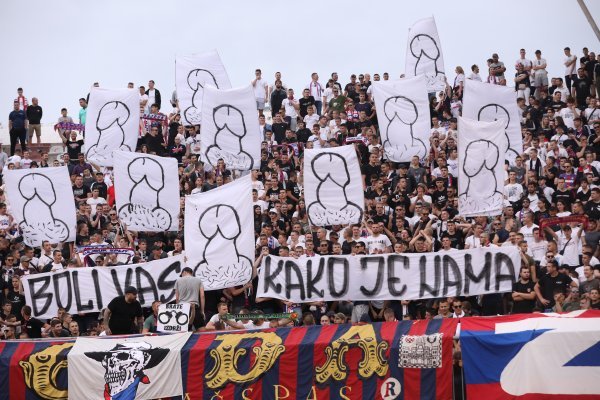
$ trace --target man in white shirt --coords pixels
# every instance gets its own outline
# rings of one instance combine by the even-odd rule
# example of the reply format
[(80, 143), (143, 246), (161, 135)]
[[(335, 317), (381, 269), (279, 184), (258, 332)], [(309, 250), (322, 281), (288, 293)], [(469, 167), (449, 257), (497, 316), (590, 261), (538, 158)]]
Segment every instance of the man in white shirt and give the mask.
[(532, 68), (533, 72), (533, 85), (536, 89), (535, 94), (536, 99), (541, 99), (541, 95), (544, 90), (548, 87), (548, 75), (546, 70), (547, 64), (546, 60), (541, 57), (541, 50), (536, 50), (535, 54), (536, 58), (533, 60), (533, 64)]
[(233, 319), (227, 319), (223, 318), (228, 314), (228, 307), (227, 303), (221, 302), (217, 306), (218, 313), (212, 316), (206, 326), (206, 330), (217, 330), (222, 323), (225, 330), (244, 329), (244, 325), (240, 322)]
[(268, 83), (262, 79), (262, 73), (261, 69), (256, 69), (255, 74), (255, 79), (251, 82), (253, 87), (257, 105), (257, 109), (259, 113), (259, 115), (263, 115), (263, 112), (265, 104), (265, 100), (268, 94)]
[(299, 103), (294, 97), (294, 89), (288, 89), (287, 94), (288, 92), (288, 97), (282, 101), (282, 106), (285, 110), (286, 120), (289, 118), (288, 122), (290, 127), (293, 131), (296, 131), (298, 114), (299, 108), (300, 108)]
[(473, 234), (469, 236), (465, 239), (465, 249), (477, 248), (481, 247), (481, 235), (483, 232), (483, 227), (479, 224), (475, 224), (473, 228)]
[(564, 50), (565, 56), (564, 63), (565, 69), (565, 79), (566, 83), (569, 93), (571, 92), (571, 87), (573, 80), (577, 78), (576, 69), (576, 65), (577, 57), (574, 55), (572, 55), (569, 47), (565, 47)]
[[(322, 108), (322, 104), (323, 104), (322, 100), (324, 89), (322, 85), (318, 82), (319, 77), (316, 72), (311, 74), (311, 81), (306, 87), (310, 92), (310, 96), (313, 96), (315, 100), (316, 114), (321, 114)], [(305, 125), (310, 129), (311, 128), (309, 125)]]
[(538, 225), (533, 223), (534, 216), (532, 212), (527, 212), (524, 217), (523, 225), (519, 231), (524, 236), (524, 240), (530, 245), (534, 240), (534, 229), (538, 228), (539, 229)]
[(509, 171), (509, 182), (505, 185), (504, 190), (504, 195), (505, 199), (512, 203), (514, 203), (521, 199), (524, 191), (522, 185), (516, 182), (516, 171)]
[(304, 118), (305, 125), (308, 129), (312, 129), (313, 125), (319, 123), (320, 117), (319, 115), (315, 113), (315, 107), (313, 106), (308, 106), (307, 109), (307, 114)]
[(520, 49), (520, 57), (517, 61), (516, 59), (515, 68), (517, 69), (518, 64), (522, 65), (524, 71), (530, 71), (532, 68), (532, 61), (526, 58), (526, 50), (524, 49)]
[(387, 235), (383, 234), (383, 223), (373, 223), (371, 228), (373, 233), (364, 239), (369, 254), (375, 254), (390, 253), (392, 249), (392, 244), (390, 240)]
[(480, 75), (479, 74), (479, 68), (478, 66), (474, 64), (471, 68), (472, 73), (469, 75), (467, 79), (473, 80), (477, 81), (482, 82), (482, 79)]

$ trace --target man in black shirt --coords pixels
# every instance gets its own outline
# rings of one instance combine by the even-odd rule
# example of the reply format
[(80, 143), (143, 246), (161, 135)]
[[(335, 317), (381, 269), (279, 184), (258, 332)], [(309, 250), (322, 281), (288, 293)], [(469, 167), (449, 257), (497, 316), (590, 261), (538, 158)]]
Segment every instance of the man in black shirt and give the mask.
[(28, 338), (42, 338), (42, 329), (48, 328), (48, 325), (37, 319), (31, 316), (32, 310), (30, 306), (26, 305), (21, 310), (21, 314), (23, 318), (22, 332), (27, 334)]
[(300, 115), (303, 119), (307, 114), (307, 110), (308, 106), (313, 106), (315, 105), (315, 101), (314, 97), (310, 95), (310, 92), (308, 88), (303, 90), (303, 97), (299, 99)]
[(114, 298), (109, 304), (104, 313), (104, 322), (107, 335), (115, 335), (139, 333), (143, 324), (143, 315), (141, 305), (137, 299), (137, 289), (132, 286), (125, 287), (125, 295)]
[(275, 115), (274, 121), (272, 125), (272, 130), (275, 141), (279, 144), (284, 142), (285, 137), (285, 133), (288, 128), (288, 124), (282, 119), (281, 115), (278, 111)]
[(576, 283), (567, 275), (558, 272), (558, 263), (554, 260), (549, 260), (546, 266), (547, 274), (542, 276), (535, 286), (535, 294), (545, 310), (551, 310), (555, 303), (554, 296), (555, 292), (559, 290), (563, 293), (566, 293), (568, 286), (577, 287)]
[(28, 144), (31, 144), (33, 136), (34, 130), (36, 134), (36, 138), (38, 145), (41, 141), (41, 119), (43, 114), (42, 109), (39, 105), (37, 97), (32, 97), (32, 105), (27, 107), (26, 112), (27, 118), (29, 122), (28, 131)]
[(522, 313), (531, 313), (535, 305), (535, 285), (530, 278), (531, 273), (528, 266), (522, 266), (520, 272), (520, 279), (513, 284), (512, 292), (513, 306), (512, 314)]

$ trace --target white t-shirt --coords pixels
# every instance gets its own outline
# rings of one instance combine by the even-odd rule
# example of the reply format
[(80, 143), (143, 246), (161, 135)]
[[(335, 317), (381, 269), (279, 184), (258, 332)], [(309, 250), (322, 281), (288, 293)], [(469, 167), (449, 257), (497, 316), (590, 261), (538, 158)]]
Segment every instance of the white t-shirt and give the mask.
[(310, 130), (312, 130), (312, 128), (314, 125), (319, 123), (320, 116), (314, 113), (312, 115), (308, 115), (308, 114), (304, 117), (305, 127)]
[(566, 107), (562, 108), (559, 112), (559, 116), (561, 116), (567, 128), (573, 128), (574, 130), (574, 118), (578, 116), (570, 109)]
[(504, 190), (504, 194), (509, 201), (514, 202), (518, 201), (522, 196), (523, 194), (523, 189), (522, 185), (517, 183), (513, 184), (509, 184), (511, 183), (505, 185)]
[(190, 136), (186, 139), (185, 143), (190, 146), (190, 153), (198, 155), (201, 154), (201, 143), (199, 135), (194, 136), (194, 137)]
[(473, 248), (477, 248), (481, 247), (481, 242), (479, 238), (476, 238), (473, 234), (465, 239), (465, 248), (469, 248), (469, 249)]
[[(576, 61), (577, 57), (574, 55), (570, 55), (572, 56), (567, 57), (564, 59), (565, 71), (565, 75), (574, 75), (575, 73), (576, 65)], [(575, 61), (569, 66), (567, 66), (567, 63), (571, 61)]]
[(524, 58), (519, 58), (515, 63), (515, 64), (519, 64), (523, 65), (524, 68), (528, 68), (527, 67), (531, 68), (532, 65), (532, 61), (528, 59)]
[(469, 76), (468, 79), (476, 81), (482, 82), (482, 80), (481, 76), (477, 73), (472, 72)]
[(380, 234), (376, 237), (372, 235), (365, 238), (365, 243), (369, 254), (373, 254), (375, 250), (380, 250), (384, 251), (392, 245), (390, 239), (384, 234)]
[(287, 98), (283, 100), (282, 105), (285, 109), (285, 113), (287, 117), (288, 116), (292, 118), (297, 118), (298, 114), (294, 106), (294, 105), (299, 103), (295, 100), (291, 100)]
[(524, 237), (524, 239), (529, 245), (534, 242), (533, 231), (534, 228), (538, 228), (538, 225), (534, 224), (530, 227), (525, 226), (527, 225), (523, 225), (519, 231)]
[[(216, 324), (220, 322), (220, 318), (219, 314), (215, 314), (210, 318), (209, 322), (211, 322), (214, 324)], [(236, 329), (225, 323), (224, 322), (225, 330), (232, 330)]]
[(256, 83), (253, 87), (254, 93), (256, 98), (261, 100), (265, 100), (266, 92), (267, 86), (268, 88), (268, 82), (267, 84), (266, 80), (261, 79), (256, 81)]
[(533, 65), (538, 67), (543, 65), (544, 67), (543, 69), (535, 70), (534, 73), (537, 74), (547, 74), (546, 68), (547, 64), (546, 60), (543, 58), (537, 59), (537, 58), (533, 60)]

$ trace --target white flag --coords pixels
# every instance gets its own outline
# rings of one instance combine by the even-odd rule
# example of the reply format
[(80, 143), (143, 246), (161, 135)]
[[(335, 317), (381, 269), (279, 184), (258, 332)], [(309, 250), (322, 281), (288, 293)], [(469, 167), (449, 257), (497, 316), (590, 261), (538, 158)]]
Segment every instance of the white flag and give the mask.
[(230, 80), (218, 53), (216, 49), (202, 54), (182, 55), (176, 57), (176, 83), (177, 95), (181, 112), (182, 121), (184, 125), (195, 125), (200, 124), (204, 86), (209, 85), (219, 89), (227, 89), (231, 88)]
[(430, 145), (429, 140), (431, 122), (425, 76), (416, 77), (384, 82), (373, 82), (373, 89), (374, 98), (378, 109), (377, 116), (381, 133), (381, 137), (386, 159), (397, 162), (410, 162), (413, 156), (418, 156), (422, 161), (429, 153)]
[(113, 150), (119, 150), (130, 152), (136, 149), (140, 123), (140, 105), (139, 92), (135, 89), (114, 89), (92, 88), (87, 109), (84, 151), (87, 159), (101, 166), (113, 166)]
[(251, 194), (252, 190), (250, 175), (207, 192), (186, 196), (185, 203), (185, 230), (186, 253), (190, 267), (194, 268), (196, 276), (200, 277), (206, 290), (221, 289), (246, 284), (252, 277), (252, 269), (255, 248), (253, 207)]
[(178, 167), (176, 158), (166, 158), (153, 155), (138, 153), (114, 151), (115, 193), (119, 218), (133, 231), (177, 231), (179, 227), (178, 219), (180, 207)]
[(459, 199), (459, 214), (466, 217), (482, 215), (491, 216), (500, 215), (503, 209), (504, 167), (504, 160), (506, 141), (504, 133), (504, 126), (502, 121), (486, 122), (458, 117), (458, 151), (459, 173), (458, 185)]
[(201, 136), (202, 160), (215, 167), (219, 159), (223, 159), (228, 169), (247, 170), (260, 167), (261, 137), (254, 93), (252, 86), (225, 90), (220, 90), (208, 85), (204, 90), (204, 95), (202, 105), (202, 119)]
[(429, 93), (437, 91), (444, 90), (446, 85), (445, 79), (444, 64), (442, 49), (434, 17), (428, 17), (420, 20), (416, 22), (409, 28), (407, 50), (406, 55), (405, 74), (407, 77), (423, 75), (427, 78), (427, 89)]
[(312, 225), (320, 226), (361, 223), (364, 210), (364, 195), (360, 168), (354, 145), (333, 148), (313, 149), (306, 149), (304, 155), (305, 168), (304, 173), (305, 192), (307, 213)]
[(69, 382), (78, 382), (69, 386), (68, 398), (74, 400), (136, 399), (137, 400), (162, 398), (183, 395), (181, 368), (181, 350), (192, 333), (179, 334), (156, 336), (140, 336), (113, 338), (108, 337), (96, 338), (78, 337), (67, 357)]
[(76, 210), (72, 187), (67, 167), (54, 167), (31, 169), (7, 170), (4, 174), (7, 199), (11, 207), (11, 211), (23, 235), (25, 244), (32, 247), (41, 247), (43, 240), (52, 243), (71, 242), (75, 240), (76, 232)]
[(483, 121), (492, 121), (501, 120), (504, 126), (506, 139), (503, 153), (506, 153), (505, 158), (514, 164), (515, 157), (523, 152), (523, 146), (521, 129), (519, 111), (516, 101), (516, 94), (514, 88), (504, 86), (496, 85), (470, 80), (466, 80), (465, 85), (463, 101), (463, 108), (462, 117)]

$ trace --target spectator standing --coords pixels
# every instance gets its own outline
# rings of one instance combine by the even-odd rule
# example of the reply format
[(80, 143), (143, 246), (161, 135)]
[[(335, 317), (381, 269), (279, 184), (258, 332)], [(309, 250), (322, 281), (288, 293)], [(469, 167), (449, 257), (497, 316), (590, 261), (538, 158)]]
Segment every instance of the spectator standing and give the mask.
[(132, 286), (125, 287), (125, 294), (122, 296), (115, 297), (104, 311), (104, 322), (107, 335), (113, 335), (132, 334), (140, 332), (144, 321), (141, 305), (137, 299), (138, 290)]
[(32, 99), (32, 105), (27, 107), (26, 114), (28, 121), (28, 144), (31, 144), (32, 142), (33, 133), (35, 132), (36, 136), (36, 141), (38, 144), (41, 143), (41, 121), (43, 112), (42, 108), (38, 103), (38, 98), (34, 97)]
[(26, 143), (26, 139), (28, 126), (27, 116), (25, 111), (21, 110), (20, 107), (19, 102), (15, 100), (13, 107), (13, 111), (9, 115), (9, 121), (8, 125), (9, 127), (10, 139), (11, 145), (10, 156), (14, 155), (17, 142), (18, 140), (21, 145), (21, 150), (24, 151), (27, 149)]

